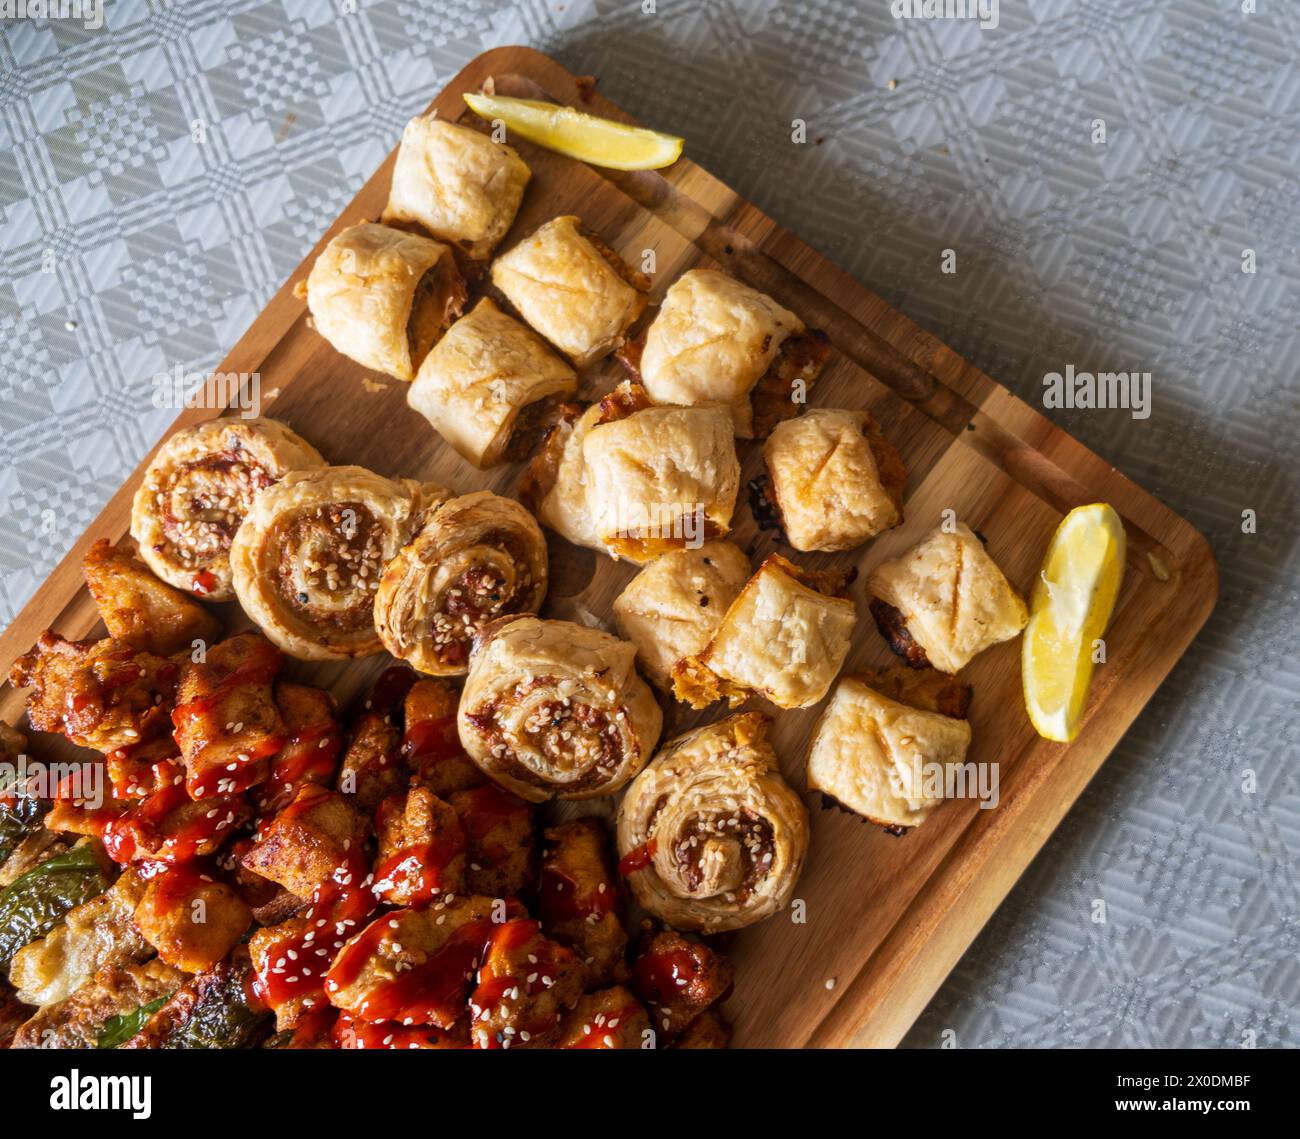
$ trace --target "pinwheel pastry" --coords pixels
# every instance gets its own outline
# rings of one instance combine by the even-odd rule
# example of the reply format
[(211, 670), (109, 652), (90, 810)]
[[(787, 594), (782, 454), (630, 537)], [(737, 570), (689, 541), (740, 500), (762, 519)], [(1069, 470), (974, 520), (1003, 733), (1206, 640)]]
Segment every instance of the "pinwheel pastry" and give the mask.
[(634, 671), (635, 647), (605, 632), (568, 622), (524, 617), (502, 618), (486, 626), (475, 645), (458, 711), (459, 738), (470, 758), (493, 780), (531, 802), (553, 798), (580, 799), (612, 794), (634, 776), (652, 754), (662, 726), (662, 714), (649, 687)]
[(313, 265), (306, 282), (305, 295), (317, 331), (337, 350), (363, 366), (411, 382), (428, 352), (462, 311), (468, 295), (465, 283), (449, 246), (416, 234), (373, 223), (363, 223), (344, 230), (332, 240)]
[(438, 119), (434, 113), (411, 119), (403, 131), (383, 222), (416, 222), (435, 238), (459, 246), (473, 261), (486, 259), (511, 226), (531, 175), (528, 167), (513, 148), (471, 128)]
[(639, 663), (649, 678), (661, 689), (672, 694), (672, 669), (679, 660), (703, 651), (752, 573), (748, 557), (729, 541), (708, 541), (696, 549), (678, 549), (662, 554), (644, 568), (612, 603), (620, 634), (636, 646)]
[(892, 650), (914, 667), (932, 666), (946, 673), (956, 673), (986, 648), (1016, 636), (1027, 624), (1028, 614), (1024, 600), (1006, 578), (977, 535), (960, 522), (951, 531), (940, 526), (902, 557), (881, 564), (868, 576), (867, 589), (873, 598), (869, 609)]
[(481, 469), (526, 456), (558, 399), (576, 391), (576, 374), (533, 331), (501, 311), (490, 298), (483, 298), (468, 315), (459, 319), (426, 357), (408, 394), (408, 402), (468, 461)]
[(555, 217), (493, 262), (490, 279), (519, 314), (580, 369), (609, 353), (621, 343), (627, 329), (645, 309), (649, 283), (645, 275), (633, 270), (576, 216)]
[(807, 329), (798, 317), (768, 296), (722, 272), (703, 269), (686, 271), (669, 289), (642, 345), (629, 344), (619, 354), (624, 363), (639, 378), (656, 404), (722, 407), (730, 412), (736, 434), (743, 438), (762, 438), (780, 421), (796, 414), (829, 357), (830, 345), (823, 333)]
[(732, 604), (703, 651), (679, 660), (672, 670), (675, 696), (699, 709), (724, 696), (734, 705), (756, 692), (782, 708), (811, 707), (825, 696), (847, 655), (856, 618), (853, 602), (840, 594), (847, 583), (845, 576), (806, 570), (775, 554), (766, 559)]
[(467, 672), (471, 640), (486, 621), (499, 616), (537, 612), (548, 586), (546, 540), (533, 516), (516, 502), (484, 490), (444, 502), (430, 513), (422, 529), (385, 569), (375, 596), (375, 626), (387, 651), (429, 675), (458, 675)]
[(638, 901), (650, 913), (676, 929), (715, 932), (739, 928), (771, 916), (788, 904), (802, 869), (809, 842), (808, 816), (800, 799), (783, 778), (767, 735), (770, 718), (760, 713), (740, 713), (686, 733), (669, 742), (631, 784), (619, 807), (616, 834), (621, 867)]
[(970, 688), (931, 669), (906, 676), (906, 668), (876, 674), (843, 676), (815, 731), (807, 763), (807, 785), (896, 834), (922, 823), (944, 796), (947, 765), (963, 765), (972, 733), (965, 716), (970, 697)]
[(166, 583), (209, 600), (224, 601), (233, 597), (229, 564), (229, 544), (258, 492), (278, 481), (287, 471), (324, 466), (322, 455), (290, 429), (274, 420), (222, 418), (181, 430), (163, 444), (150, 462), (132, 506), (131, 533), (147, 566)]
[(776, 426), (763, 447), (769, 483), (766, 491), (791, 546), (800, 551), (839, 551), (851, 549), (902, 521), (902, 493), (907, 475), (897, 450), (885, 440), (872, 416), (865, 411), (814, 409)]
[(410, 480), (390, 480), (355, 465), (294, 472), (256, 498), (230, 549), (233, 584), (243, 610), (276, 645), (295, 658), (309, 660), (342, 659), (379, 653), (383, 648), (374, 624), (374, 596), (384, 569), (410, 540), (428, 508), (447, 497), (447, 491)]

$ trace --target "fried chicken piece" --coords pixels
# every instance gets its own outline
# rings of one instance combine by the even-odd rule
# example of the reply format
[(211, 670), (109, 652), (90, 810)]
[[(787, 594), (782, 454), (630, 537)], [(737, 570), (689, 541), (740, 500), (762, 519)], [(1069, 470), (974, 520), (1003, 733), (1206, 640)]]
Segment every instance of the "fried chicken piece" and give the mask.
[(255, 800), (260, 813), (274, 813), (290, 803), (305, 785), (316, 784), (327, 787), (333, 782), (342, 746), (342, 729), (335, 715), (335, 702), (330, 693), (318, 688), (282, 681), (275, 685), (274, 700), (284, 723), (287, 740), (284, 747), (271, 761), (267, 780), (256, 789)]
[(595, 984), (604, 984), (627, 977), (625, 957), (628, 939), (619, 916), (620, 883), (608, 853), (608, 837), (603, 824), (589, 816), (546, 829), (538, 893), (539, 916), (548, 935), (573, 949), (587, 966)]
[(496, 897), (516, 896), (523, 890), (532, 878), (535, 860), (535, 837), (533, 823), (534, 806), (491, 783), (480, 787), (454, 792), (448, 796), (448, 801), (458, 815), (465, 831), (468, 847), (467, 885), (470, 892)]
[(199, 973), (211, 969), (231, 951), (252, 923), (252, 912), (231, 887), (207, 874), (199, 864), (189, 863), (170, 868), (150, 879), (135, 912), (135, 922), (140, 934), (156, 949), (161, 959), (187, 973)]
[(649, 1009), (653, 1028), (670, 1041), (678, 1036), (708, 1007), (725, 998), (731, 988), (734, 972), (730, 962), (701, 942), (689, 940), (674, 930), (665, 930), (651, 938), (632, 966), (632, 988)]
[(466, 1049), (470, 1047), (468, 1020), (463, 1018), (449, 1031), (429, 1026), (408, 1026), (393, 1022), (370, 1023), (345, 1014), (339, 1015), (331, 1034), (334, 1044), (340, 1049)]
[(729, 1046), (731, 1035), (731, 1028), (715, 1008), (708, 1008), (693, 1020), (690, 1024), (673, 1042), (671, 1047), (675, 1049), (725, 1049)]
[(106, 825), (103, 832), (104, 844), (113, 860), (121, 864), (137, 861), (156, 861), (176, 864), (214, 854), (251, 815), (251, 809), (242, 796), (226, 795), (195, 801), (187, 794), (181, 769), (174, 764), (164, 761), (156, 765), (155, 784), (159, 788)]
[(347, 859), (349, 851), (360, 850), (369, 832), (368, 822), (346, 797), (313, 784), (303, 788), (292, 803), (260, 827), (249, 850), (240, 858), (240, 864), (246, 869), (278, 884), (299, 897), (307, 897)]
[(286, 745), (289, 735), (273, 696), (272, 685), (283, 664), (283, 654), (261, 635), (246, 632), (211, 647), (202, 662), (187, 661), (182, 667), (176, 706), (172, 714), (176, 740), (187, 769), (186, 787), (194, 799), (242, 791), (267, 779), (270, 759)]
[(931, 668), (918, 670), (903, 666), (893, 666), (885, 669), (868, 670), (858, 674), (864, 683), (882, 695), (913, 707), (959, 719), (967, 718), (974, 688), (955, 677)]
[(105, 754), (105, 766), (113, 799), (123, 802), (134, 802), (148, 797), (161, 789), (160, 777), (168, 782), (182, 767), (179, 751), (171, 734), (116, 749)]
[(270, 1028), (266, 1012), (255, 999), (250, 998), (251, 965), (248, 950), (240, 946), (229, 957), (186, 981), (148, 1020), (139, 1032), (120, 1046), (127, 1048), (208, 1049), (213, 1048), (230, 1049), (251, 1047)]
[(40, 636), (35, 647), (13, 664), (8, 680), (16, 687), (34, 687), (27, 704), (28, 719), (36, 730), (61, 733), (78, 746), (106, 752), (167, 731), (167, 711), (176, 689), (177, 667), (171, 662), (114, 639), (72, 642), (48, 630)]
[(335, 957), (324, 984), (331, 1003), (357, 1018), (374, 1023), (388, 1021), (450, 1029), (462, 1018), (474, 975), (499, 924), (493, 917), (503, 920), (522, 915), (522, 906), (482, 896), (470, 895), (438, 902), (424, 910), (397, 910), (380, 917), (351, 939)]
[(568, 948), (542, 935), (539, 921), (519, 917), (494, 928), (479, 974), (478, 983), (470, 999), (472, 1045), (479, 1049), (548, 1046), (558, 1032), (563, 1014), (580, 1000), (586, 981), (586, 970), (575, 954)]
[(196, 640), (210, 645), (220, 637), (220, 625), (215, 617), (191, 597), (158, 579), (130, 549), (124, 546), (114, 546), (105, 538), (93, 544), (84, 557), (82, 567), (85, 580), (110, 636), (161, 657), (191, 648)]
[(466, 835), (456, 811), (425, 787), (415, 785), (404, 795), (392, 796), (382, 801), (375, 814), (378, 854), (375, 862), (373, 892), (381, 901), (398, 906), (425, 906), (439, 896), (463, 893), (466, 885)]
[(438, 678), (426, 678), (417, 682), (407, 695), (404, 709), (405, 725), (400, 754), (416, 778), (443, 799), (457, 791), (479, 786), (485, 782), (484, 776), (465, 753), (460, 743), (456, 720), (459, 692), (449, 681)]
[(44, 823), (48, 829), (92, 837), (102, 837), (109, 823), (125, 813), (129, 805), (105, 794), (108, 777), (105, 763), (91, 761), (81, 766), (80, 771), (66, 776), (57, 787)]
[(559, 1033), (553, 1044), (557, 1049), (638, 1049), (646, 1047), (651, 1034), (649, 1018), (644, 1007), (628, 989), (621, 984), (583, 996), (571, 1011), (565, 1016)]
[(8, 972), (21, 1000), (30, 1005), (44, 1006), (67, 999), (101, 969), (146, 959), (153, 950), (135, 927), (134, 912), (147, 886), (134, 868), (124, 871), (108, 890), (71, 909), (63, 922), (45, 936), (17, 950)]
[(401, 741), (401, 731), (386, 716), (375, 713), (366, 713), (355, 724), (352, 739), (345, 753), (335, 784), (336, 789), (363, 811), (372, 812), (382, 800), (404, 789), (408, 781), (408, 772), (399, 759), (398, 751)]
[(141, 1007), (168, 996), (183, 984), (184, 974), (156, 958), (140, 964), (104, 967), (66, 999), (44, 1007), (23, 1024), (14, 1037), (11, 1048), (95, 1048), (110, 1018), (132, 1014)]

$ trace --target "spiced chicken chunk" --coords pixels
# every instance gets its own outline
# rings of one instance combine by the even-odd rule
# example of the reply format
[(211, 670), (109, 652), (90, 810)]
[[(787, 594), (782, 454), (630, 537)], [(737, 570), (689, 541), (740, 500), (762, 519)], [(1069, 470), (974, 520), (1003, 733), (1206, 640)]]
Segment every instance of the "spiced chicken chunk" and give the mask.
[(568, 1049), (639, 1049), (647, 1046), (652, 1037), (649, 1018), (644, 1007), (624, 985), (615, 986), (584, 995), (573, 1009), (565, 1016), (561, 1030), (554, 1043), (554, 1047)]
[(397, 906), (425, 906), (441, 895), (454, 895), (464, 891), (466, 871), (466, 836), (455, 808), (417, 784), (403, 795), (389, 797), (380, 804), (374, 816), (379, 848), (375, 865), (373, 891), (381, 901)]
[(467, 841), (466, 884), (470, 892), (496, 897), (516, 896), (531, 882), (535, 869), (534, 810), (531, 804), (490, 783), (479, 787), (450, 794), (447, 800), (459, 816)]
[(262, 827), (240, 863), (244, 868), (281, 885), (299, 897), (309, 897), (317, 887), (348, 861), (349, 852), (362, 846), (368, 834), (367, 822), (346, 797), (313, 784), (300, 790), (295, 800)]
[(670, 1041), (684, 1032), (698, 1016), (711, 1006), (725, 998), (731, 987), (734, 971), (730, 962), (701, 942), (689, 940), (675, 931), (665, 930), (652, 938), (632, 965), (633, 990), (649, 1009), (653, 1028)]
[(582, 818), (547, 829), (538, 892), (539, 910), (543, 926), (549, 936), (572, 948), (587, 966), (596, 984), (625, 979), (627, 970), (624, 960), (628, 939), (619, 916), (619, 880), (607, 851), (608, 838), (604, 827), (594, 818)]

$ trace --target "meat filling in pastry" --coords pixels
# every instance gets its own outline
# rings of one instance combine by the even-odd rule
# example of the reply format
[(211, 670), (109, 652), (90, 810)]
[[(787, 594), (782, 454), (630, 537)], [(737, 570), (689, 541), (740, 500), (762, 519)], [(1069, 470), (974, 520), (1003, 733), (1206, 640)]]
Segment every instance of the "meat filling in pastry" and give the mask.
[(766, 559), (730, 607), (703, 652), (679, 660), (672, 670), (675, 696), (699, 709), (724, 696), (734, 705), (756, 692), (782, 708), (809, 707), (824, 697), (847, 655), (856, 618), (852, 600), (834, 595), (848, 583), (841, 577), (807, 571), (776, 554)]
[(638, 662), (649, 678), (662, 690), (672, 693), (672, 669), (679, 660), (702, 652), (751, 575), (749, 559), (738, 547), (728, 541), (708, 541), (697, 549), (672, 550), (651, 561), (625, 588), (612, 605), (620, 633), (637, 647)]
[(486, 621), (506, 614), (537, 613), (547, 587), (547, 556), (544, 535), (532, 515), (516, 502), (484, 490), (445, 502), (431, 512), (419, 535), (396, 556), (384, 572), (375, 598), (375, 625), (387, 651), (429, 675), (459, 675), (467, 671), (471, 641)]
[(408, 393), (408, 402), (468, 461), (480, 468), (488, 468), (525, 450), (518, 438), (536, 430), (536, 417), (544, 415), (555, 399), (572, 395), (576, 388), (576, 374), (533, 331), (501, 311), (490, 298), (483, 298), (470, 313), (458, 320), (426, 357)]
[(324, 466), (324, 460), (314, 448), (284, 425), (272, 420), (222, 418), (179, 431), (160, 447), (147, 469), (132, 506), (131, 533), (147, 566), (163, 581), (210, 601), (226, 601), (233, 597), (229, 561), (230, 543), (257, 493), (278, 481), (287, 471)]
[(306, 283), (306, 298), (317, 330), (334, 348), (364, 367), (407, 381), (413, 380), (425, 356), (461, 312), (467, 297), (466, 285), (448, 246), (428, 238), (374, 223), (362, 223), (337, 234), (313, 265)]
[(383, 650), (374, 622), (375, 595), (384, 569), (410, 540), (428, 508), (448, 496), (443, 489), (409, 480), (390, 480), (360, 467), (345, 466), (293, 473), (258, 497), (235, 537), (230, 553), (235, 591), (245, 612), (277, 646), (298, 659), (321, 660), (371, 655)]
[(967, 720), (885, 695), (881, 687), (923, 703), (931, 700), (963, 713), (969, 701), (969, 689), (937, 673), (929, 672), (938, 682), (921, 688), (896, 675), (842, 677), (816, 729), (809, 754), (807, 770), (808, 785), (876, 823), (897, 832), (921, 824), (943, 797), (947, 764), (963, 765), (972, 734)]
[(869, 413), (861, 411), (814, 409), (776, 426), (763, 447), (770, 486), (770, 495), (789, 543), (799, 551), (839, 551), (851, 549), (902, 521), (902, 492), (906, 476), (900, 455), (883, 437)]
[(771, 916), (789, 903), (803, 866), (809, 842), (808, 816), (799, 797), (784, 780), (767, 734), (771, 719), (760, 713), (740, 713), (682, 735), (669, 742), (630, 786), (620, 805), (616, 829), (620, 869), (643, 908), (676, 929), (716, 932), (739, 928)]
[(1016, 636), (1027, 624), (1028, 614), (1024, 600), (1010, 584), (975, 533), (959, 522), (952, 532), (939, 527), (904, 556), (879, 565), (868, 577), (867, 589), (874, 599), (869, 606), (878, 626), (893, 650), (915, 668), (930, 665), (946, 673), (956, 673), (986, 648)]
[(743, 438), (764, 437), (775, 423), (796, 413), (829, 356), (829, 344), (822, 333), (807, 330), (800, 319), (773, 299), (721, 271), (702, 269), (685, 272), (671, 287), (641, 346), (619, 354), (626, 365), (637, 375), (656, 404), (721, 407), (730, 413), (736, 434)]
[(648, 278), (632, 269), (594, 233), (585, 229), (576, 216), (555, 217), (493, 262), (490, 279), (524, 320), (581, 369), (615, 349), (647, 304)]
[(382, 220), (386, 223), (415, 222), (438, 240), (453, 244), (477, 262), (486, 259), (510, 228), (531, 175), (528, 167), (514, 149), (473, 128), (442, 120), (431, 114), (412, 119), (404, 129), (394, 169), (388, 202)]
[(613, 794), (647, 762), (661, 733), (662, 713), (649, 687), (634, 671), (635, 647), (599, 630), (562, 621), (503, 617), (485, 627), (474, 647), (458, 711), (459, 740), (470, 757), (491, 779), (531, 802), (552, 798), (577, 799)]

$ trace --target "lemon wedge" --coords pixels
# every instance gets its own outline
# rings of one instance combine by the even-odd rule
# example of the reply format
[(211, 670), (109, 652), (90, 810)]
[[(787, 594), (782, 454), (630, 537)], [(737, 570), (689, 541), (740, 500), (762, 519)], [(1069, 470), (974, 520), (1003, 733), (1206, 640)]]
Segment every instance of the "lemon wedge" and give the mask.
[(1113, 611), (1124, 572), (1126, 541), (1123, 523), (1109, 504), (1097, 503), (1073, 509), (1060, 523), (1049, 546), (1032, 595), (1029, 620), (1022, 641), (1022, 673), (1024, 696), (1029, 717), (1038, 734), (1052, 741), (1069, 742), (1077, 736), (1085, 707), (1093, 669), (1094, 642), (1103, 636)]
[(684, 139), (650, 130), (627, 125), (548, 102), (483, 94), (464, 94), (465, 101), (475, 113), (487, 120), (500, 120), (508, 130), (529, 141), (570, 157), (598, 166), (620, 170), (644, 170), (661, 168), (672, 164), (681, 154)]

